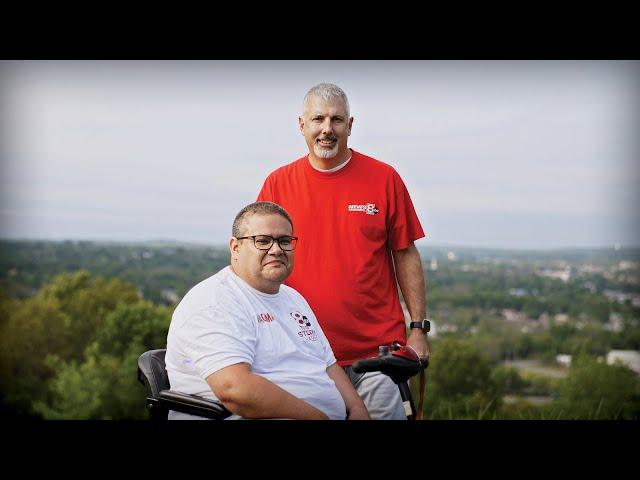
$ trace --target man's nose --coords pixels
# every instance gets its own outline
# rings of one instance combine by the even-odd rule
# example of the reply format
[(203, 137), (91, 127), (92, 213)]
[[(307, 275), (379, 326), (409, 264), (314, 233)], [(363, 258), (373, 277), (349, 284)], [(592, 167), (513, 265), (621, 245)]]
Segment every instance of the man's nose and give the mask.
[(275, 238), (273, 242), (272, 246), (269, 248), (268, 253), (274, 255), (279, 255), (284, 254), (284, 249), (283, 251), (279, 243)]
[(331, 133), (332, 131), (332, 123), (330, 119), (329, 118), (325, 119), (325, 120), (322, 125), (322, 130), (324, 134)]

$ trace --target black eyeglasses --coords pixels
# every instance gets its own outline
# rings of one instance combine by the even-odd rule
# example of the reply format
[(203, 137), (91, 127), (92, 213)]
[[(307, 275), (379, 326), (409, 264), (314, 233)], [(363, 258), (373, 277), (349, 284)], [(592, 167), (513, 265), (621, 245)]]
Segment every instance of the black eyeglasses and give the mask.
[(274, 240), (278, 243), (279, 247), (284, 251), (293, 251), (295, 248), (298, 238), (299, 237), (288, 236), (284, 236), (277, 238), (267, 235), (253, 235), (255, 236), (236, 237), (237, 240), (252, 238), (254, 243), (255, 248), (259, 250), (268, 250), (272, 247)]

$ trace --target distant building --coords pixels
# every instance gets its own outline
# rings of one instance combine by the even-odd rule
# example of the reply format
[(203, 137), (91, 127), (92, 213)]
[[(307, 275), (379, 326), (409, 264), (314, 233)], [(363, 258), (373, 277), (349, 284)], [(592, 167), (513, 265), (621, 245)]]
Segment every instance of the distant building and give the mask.
[(612, 313), (609, 317), (608, 323), (604, 325), (604, 329), (615, 332), (619, 332), (623, 330), (623, 319), (621, 315), (617, 313)]
[(572, 356), (568, 354), (558, 354), (555, 359), (557, 363), (563, 366), (568, 367), (572, 364), (571, 363)]
[(569, 318), (568, 314), (564, 313), (559, 313), (554, 316), (554, 319), (556, 323), (561, 324), (567, 323)]
[(523, 312), (511, 309), (503, 309), (502, 314), (506, 321), (509, 322), (520, 323), (524, 323), (532, 320)]
[(637, 262), (629, 261), (620, 261), (618, 265), (618, 269), (621, 270), (632, 270), (637, 268), (639, 266), (635, 263)]
[(603, 291), (603, 295), (610, 300), (618, 303), (623, 304), (627, 301), (631, 302), (632, 306), (636, 307), (640, 307), (640, 295), (635, 294), (631, 293), (626, 293), (619, 291), (606, 289)]
[(551, 278), (559, 279), (565, 283), (569, 281), (571, 277), (571, 268), (567, 267), (561, 270), (545, 270), (541, 271), (540, 275)]
[(454, 252), (451, 251), (447, 253), (447, 257), (450, 261), (454, 261), (456, 260), (456, 256)]
[(640, 352), (633, 350), (611, 350), (607, 355), (606, 360), (607, 364), (614, 364), (618, 361), (634, 371), (640, 376)]
[(518, 297), (522, 297), (527, 295), (527, 290), (522, 288), (512, 288), (508, 291), (510, 295)]
[(162, 298), (167, 300), (172, 303), (177, 303), (180, 299), (180, 298), (174, 290), (170, 289), (163, 289), (161, 292), (161, 296)]
[(430, 268), (432, 271), (436, 271), (438, 268), (438, 262), (436, 258), (431, 258), (430, 264)]
[(550, 322), (550, 316), (545, 312), (544, 312), (539, 316), (538, 321), (539, 325), (544, 329), (548, 329)]
[(585, 264), (587, 265), (582, 265), (578, 267), (578, 272), (582, 274), (588, 273), (586, 274), (600, 273), (604, 271), (604, 268), (596, 265), (590, 264)]

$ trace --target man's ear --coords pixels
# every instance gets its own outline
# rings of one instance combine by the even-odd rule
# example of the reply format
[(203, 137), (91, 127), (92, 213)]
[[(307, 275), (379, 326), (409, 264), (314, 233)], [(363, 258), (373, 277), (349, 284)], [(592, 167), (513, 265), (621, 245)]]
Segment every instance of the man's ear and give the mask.
[(298, 117), (299, 127), (300, 130), (303, 135), (304, 135), (304, 125), (305, 125), (304, 121), (304, 117), (303, 116), (299, 116), (301, 117)]
[(351, 134), (354, 117), (350, 117), (348, 124), (348, 136), (352, 135)]
[(229, 247), (231, 255), (232, 261), (237, 261), (238, 256), (239, 254), (240, 242), (234, 237), (232, 237), (229, 242)]

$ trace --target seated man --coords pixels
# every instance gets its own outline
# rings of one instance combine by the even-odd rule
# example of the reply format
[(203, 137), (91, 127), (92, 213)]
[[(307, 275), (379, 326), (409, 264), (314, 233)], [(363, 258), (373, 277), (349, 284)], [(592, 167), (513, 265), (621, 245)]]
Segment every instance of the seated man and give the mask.
[[(297, 238), (293, 236), (293, 224), (287, 212), (275, 203), (258, 201), (242, 209), (235, 218), (230, 243), (231, 265), (193, 287), (180, 302), (173, 315), (167, 339), (166, 366), (172, 390), (221, 401), (233, 414), (230, 419), (284, 418), (291, 419), (369, 419), (368, 412), (343, 369), (339, 367), (329, 344), (306, 300), (295, 290), (282, 284), (292, 271)], [(171, 411), (169, 419), (197, 419), (201, 418)]]

